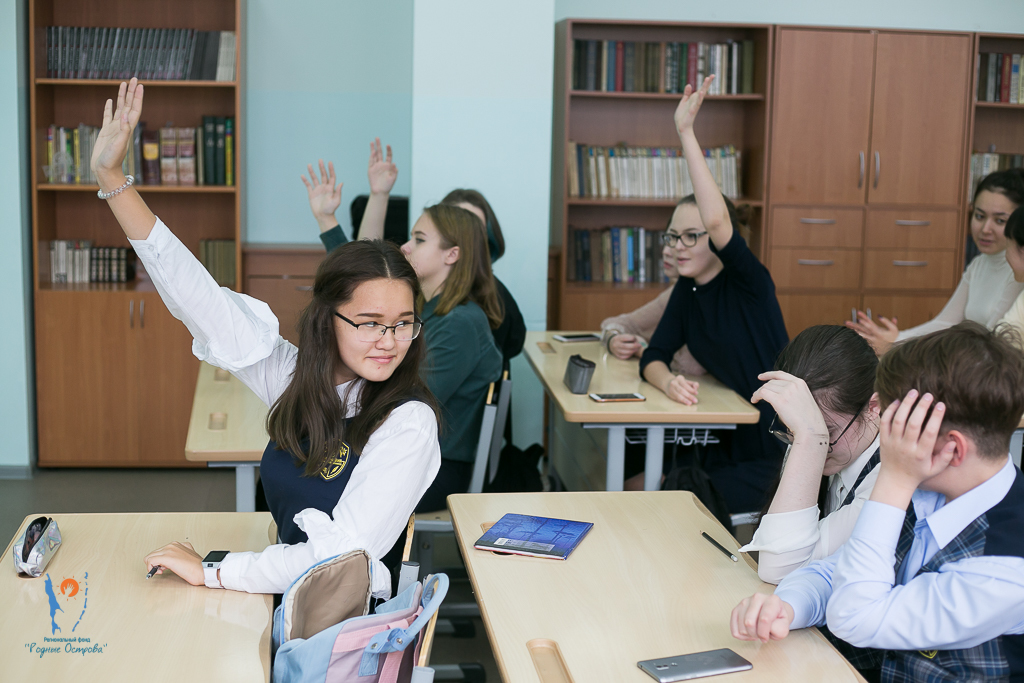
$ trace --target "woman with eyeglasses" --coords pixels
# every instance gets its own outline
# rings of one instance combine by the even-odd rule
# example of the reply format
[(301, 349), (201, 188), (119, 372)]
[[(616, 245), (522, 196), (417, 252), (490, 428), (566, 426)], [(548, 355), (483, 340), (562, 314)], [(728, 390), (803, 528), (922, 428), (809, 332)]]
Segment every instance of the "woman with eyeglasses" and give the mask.
[[(715, 183), (693, 129), (694, 121), (712, 80), (710, 76), (696, 92), (688, 85), (674, 116), (694, 189), (693, 199), (688, 198), (676, 208), (667, 234), (674, 240), (680, 278), (673, 288), (667, 307), (640, 361), (642, 377), (672, 399), (688, 406), (699, 401), (699, 383), (670, 368), (675, 354), (685, 346), (696, 361), (712, 375), (742, 396), (750, 396), (759, 385), (758, 375), (772, 367), (778, 354), (788, 341), (772, 278), (735, 229), (736, 215)], [(770, 409), (762, 409), (759, 425), (741, 425), (707, 456), (702, 465), (731, 514), (757, 510), (781, 462), (782, 449), (766, 432), (772, 417)]]
[(789, 447), (777, 485), (752, 541), (742, 551), (759, 551), (758, 570), (761, 580), (776, 584), (792, 571), (832, 554), (850, 537), (864, 502), (869, 498), (879, 471), (879, 407), (873, 390), (878, 358), (870, 344), (853, 330), (842, 326), (822, 325), (805, 329), (780, 354), (774, 370), (759, 376), (764, 383), (753, 395), (752, 402), (770, 405), (776, 414), (770, 429), (771, 434)]
[(278, 321), (265, 303), (218, 286), (188, 248), (151, 211), (121, 171), (132, 131), (142, 115), (143, 87), (135, 80), (120, 86), (115, 108), (108, 99), (91, 161), (101, 192), (171, 313), (186, 325), (194, 338), (193, 351), (197, 357), (231, 372), (271, 407), (266, 426), (271, 439), (261, 462), (261, 478), (282, 542), (259, 552), (229, 552), (216, 570), (204, 569), (200, 554), (188, 542), (174, 542), (145, 556), (146, 567), (159, 573), (167, 569), (192, 584), (258, 593), (281, 593), (312, 564), (344, 552), (363, 548), (373, 559), (371, 582), (374, 595), (385, 598), (391, 591), (391, 576), (380, 560), (405, 530), (410, 513), (437, 473), (441, 461), (434, 401), (418, 372), (426, 344), (414, 309), (420, 286), (413, 268), (395, 246), (382, 242), (358, 242), (341, 247), (322, 262), (315, 277), (311, 302), (300, 316), (298, 348), (278, 335)]

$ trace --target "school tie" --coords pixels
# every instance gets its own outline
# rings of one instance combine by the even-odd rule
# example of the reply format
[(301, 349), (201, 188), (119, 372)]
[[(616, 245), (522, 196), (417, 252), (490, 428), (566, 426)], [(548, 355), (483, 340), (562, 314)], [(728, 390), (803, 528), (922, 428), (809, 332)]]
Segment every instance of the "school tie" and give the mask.
[(897, 576), (897, 585), (904, 585), (917, 575), (924, 563), (930, 535), (926, 519), (918, 519), (915, 524), (914, 531), (914, 539), (911, 547), (904, 559)]

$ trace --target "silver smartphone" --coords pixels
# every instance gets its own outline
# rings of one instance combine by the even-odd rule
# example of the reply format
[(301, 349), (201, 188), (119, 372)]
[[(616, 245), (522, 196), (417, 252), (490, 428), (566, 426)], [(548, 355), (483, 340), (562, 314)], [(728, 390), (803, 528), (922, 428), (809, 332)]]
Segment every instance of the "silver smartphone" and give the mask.
[(710, 676), (748, 670), (752, 668), (752, 664), (728, 648), (637, 662), (637, 666), (661, 683), (670, 683)]

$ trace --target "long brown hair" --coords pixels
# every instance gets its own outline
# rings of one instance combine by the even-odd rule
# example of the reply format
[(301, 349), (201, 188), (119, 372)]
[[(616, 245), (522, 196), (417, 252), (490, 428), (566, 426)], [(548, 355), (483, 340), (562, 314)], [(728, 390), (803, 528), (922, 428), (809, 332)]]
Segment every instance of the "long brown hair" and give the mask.
[(312, 299), (300, 315), (298, 353), (291, 382), (272, 407), (267, 419), (267, 432), (277, 445), (305, 463), (305, 476), (315, 476), (345, 442), (357, 453), (362, 450), (370, 436), (399, 404), (411, 398), (425, 403), (437, 413), (436, 402), (418, 373), (425, 346), (423, 334), (412, 341), (403, 360), (388, 379), (378, 382), (365, 381), (358, 397), (359, 413), (346, 425), (346, 405), (350, 396), (339, 397), (335, 381), (335, 371), (341, 362), (334, 324), (334, 312), (338, 306), (350, 300), (359, 284), (378, 279), (401, 281), (408, 285), (415, 299), (420, 296), (419, 282), (411, 265), (395, 245), (381, 240), (348, 242), (330, 253), (320, 264), (314, 280)]
[(502, 257), (505, 252), (505, 243), (499, 222), (491, 206), (484, 196), (476, 189), (454, 189), (446, 195), (441, 203), (452, 205), (457, 205), (461, 203), (467, 203), (481, 210), (485, 217), (485, 230), (488, 250), (492, 264)]
[(440, 293), (440, 299), (435, 310), (438, 315), (444, 315), (467, 300), (477, 303), (487, 316), (492, 329), (498, 328), (504, 317), (504, 310), (496, 288), (483, 234), (479, 227), (479, 218), (467, 210), (453, 205), (438, 204), (425, 208), (425, 213), (438, 231), (443, 250), (459, 246), (459, 257), (448, 274)]

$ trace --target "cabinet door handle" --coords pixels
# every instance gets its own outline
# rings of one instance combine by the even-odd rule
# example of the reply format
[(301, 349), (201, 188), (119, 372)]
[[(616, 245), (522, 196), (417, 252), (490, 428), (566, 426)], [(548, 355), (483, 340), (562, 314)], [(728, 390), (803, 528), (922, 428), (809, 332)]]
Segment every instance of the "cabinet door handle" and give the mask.
[(295, 289), (302, 292), (312, 291), (313, 287), (311, 286), (296, 286)]
[(817, 266), (829, 266), (834, 265), (834, 260), (830, 259), (826, 260), (798, 259), (798, 265)]
[(144, 330), (144, 322), (145, 304), (145, 300), (140, 300), (140, 328)]
[(859, 174), (858, 189), (862, 188), (864, 183), (865, 173), (865, 152), (860, 150), (859, 155)]
[(930, 226), (930, 221), (926, 220), (896, 220), (895, 223), (898, 226)]
[(893, 266), (900, 267), (923, 267), (928, 266), (929, 261), (914, 261), (896, 260), (892, 261)]
[(799, 221), (801, 224), (820, 225), (833, 225), (837, 223), (836, 219), (806, 218), (800, 218)]
[(129, 300), (129, 321), (130, 329), (134, 329), (134, 300)]
[(879, 176), (880, 172), (880, 154), (877, 150), (874, 154), (875, 165), (873, 187), (876, 188), (878, 187)]

